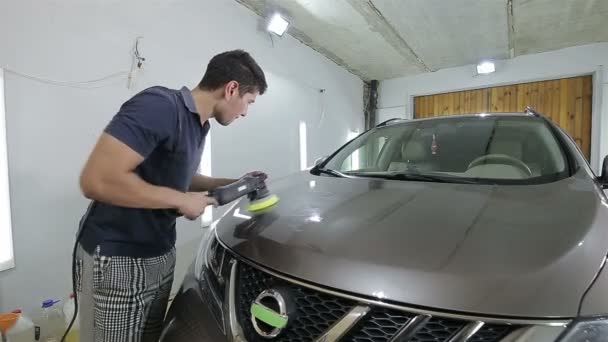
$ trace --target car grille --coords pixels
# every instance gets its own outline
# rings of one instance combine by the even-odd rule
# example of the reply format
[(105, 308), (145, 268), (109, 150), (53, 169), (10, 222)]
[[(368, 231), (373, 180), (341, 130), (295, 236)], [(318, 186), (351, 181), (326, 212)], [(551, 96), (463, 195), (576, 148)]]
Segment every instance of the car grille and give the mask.
[(433, 318), (418, 330), (414, 337), (409, 340), (412, 342), (433, 342), (446, 341), (464, 327), (468, 322), (460, 320), (454, 320), (439, 318)]
[[(256, 333), (251, 321), (250, 307), (260, 293), (269, 289), (280, 289), (286, 292), (293, 301), (296, 312), (288, 325), (273, 341), (282, 342), (297, 342), (312, 341), (319, 337), (354, 307), (361, 304), (356, 301), (336, 296), (298, 285), (255, 268), (239, 261), (236, 292), (237, 300), (237, 317), (247, 340), (251, 342), (269, 341)], [(391, 341), (417, 314), (395, 309), (371, 305), (368, 313), (346, 333), (342, 341), (369, 342)], [(423, 342), (441, 342), (448, 341), (473, 321), (443, 318), (438, 316), (431, 317), (406, 339), (402, 339), (398, 341)], [(519, 327), (515, 325), (486, 324), (467, 341), (474, 342), (497, 342)]]
[(249, 342), (268, 341), (257, 334), (250, 319), (250, 307), (258, 295), (267, 289), (281, 287), (289, 291), (297, 309), (294, 323), (290, 322), (289, 327), (273, 340), (282, 342), (311, 341), (319, 336), (353, 307), (354, 302), (331, 296), (289, 283), (241, 263), (239, 269), (237, 292), (239, 306), (238, 308), (239, 322)]
[(511, 326), (503, 325), (487, 324), (482, 327), (475, 335), (470, 338), (468, 342), (488, 342), (499, 341), (506, 336), (513, 330)]
[(365, 342), (387, 341), (398, 333), (400, 328), (406, 325), (415, 315), (410, 313), (383, 308), (379, 307), (374, 309), (366, 315), (367, 319), (353, 329), (344, 339), (348, 341)]

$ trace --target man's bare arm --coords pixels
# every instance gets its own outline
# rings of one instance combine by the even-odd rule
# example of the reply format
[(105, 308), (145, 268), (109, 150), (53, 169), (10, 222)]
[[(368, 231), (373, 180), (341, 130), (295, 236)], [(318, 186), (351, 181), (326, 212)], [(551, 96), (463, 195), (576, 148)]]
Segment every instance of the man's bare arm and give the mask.
[(190, 191), (201, 192), (209, 191), (221, 186), (227, 185), (237, 181), (237, 179), (219, 178), (215, 178), (197, 174), (193, 178), (190, 187)]
[(135, 168), (142, 162), (144, 158), (125, 144), (107, 133), (103, 133), (85, 165), (80, 177), (80, 186), (82, 191), (87, 198), (125, 207), (157, 209), (179, 209), (187, 199), (184, 193), (165, 187), (157, 186), (147, 183), (134, 172)]

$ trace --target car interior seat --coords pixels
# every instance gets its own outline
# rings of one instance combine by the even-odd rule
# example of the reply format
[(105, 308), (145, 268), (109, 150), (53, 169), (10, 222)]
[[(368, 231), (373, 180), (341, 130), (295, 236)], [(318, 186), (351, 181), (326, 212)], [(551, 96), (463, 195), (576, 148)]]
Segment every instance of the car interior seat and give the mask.
[[(504, 178), (511, 179), (528, 178), (521, 171), (513, 166), (506, 164), (483, 164), (469, 169), (465, 173), (466, 175), (471, 177), (492, 178)], [(490, 144), (487, 155), (495, 154), (500, 155), (505, 155), (514, 158), (523, 162), (524, 150), (523, 144), (521, 143), (520, 139), (506, 136), (502, 137), (495, 137)]]
[(539, 139), (529, 138), (524, 142), (523, 147), (523, 156), (522, 161), (527, 164), (532, 172), (532, 177), (542, 176), (543, 165), (547, 162), (548, 155), (544, 152), (544, 146)]
[(523, 147), (520, 141), (505, 139), (498, 140), (494, 139), (490, 145), (489, 149), (488, 154), (500, 154), (509, 156), (517, 159), (522, 161), (523, 151)]
[(436, 163), (431, 160), (431, 154), (430, 147), (426, 149), (422, 142), (418, 141), (411, 141), (411, 140), (403, 143), (401, 147), (401, 160), (390, 162), (388, 169), (389, 172), (397, 172), (409, 170), (423, 172), (433, 171), (436, 170)]

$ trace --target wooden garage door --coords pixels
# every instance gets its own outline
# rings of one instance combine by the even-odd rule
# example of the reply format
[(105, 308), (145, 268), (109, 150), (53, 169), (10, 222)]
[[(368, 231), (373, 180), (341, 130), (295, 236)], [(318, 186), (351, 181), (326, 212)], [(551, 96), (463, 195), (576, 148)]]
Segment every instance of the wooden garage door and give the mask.
[(592, 93), (592, 76), (584, 76), (580, 77), (569, 78), (496, 87), (416, 97), (414, 105), (414, 112), (415, 118), (420, 118), (451, 115), (476, 113), (523, 112), (527, 106), (531, 106), (566, 130), (580, 146), (587, 159), (589, 160), (591, 147)]

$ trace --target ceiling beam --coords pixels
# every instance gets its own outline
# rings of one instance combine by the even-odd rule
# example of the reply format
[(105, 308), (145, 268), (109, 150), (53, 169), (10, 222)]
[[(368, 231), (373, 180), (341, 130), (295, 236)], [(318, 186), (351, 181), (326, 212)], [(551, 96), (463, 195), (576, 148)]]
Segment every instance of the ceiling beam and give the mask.
[(509, 58), (514, 58), (515, 53), (514, 42), (514, 27), (513, 4), (513, 0), (507, 0), (507, 22), (508, 26), (507, 30), (508, 34), (508, 50)]
[(431, 72), (431, 69), (411, 47), (392, 25), (388, 21), (380, 11), (376, 7), (371, 0), (364, 1), (358, 0), (346, 0), (350, 5), (354, 9), (366, 20), (369, 25), (382, 35), (383, 38), (400, 54), (409, 60), (412, 56), (416, 59), (416, 63), (424, 72)]

